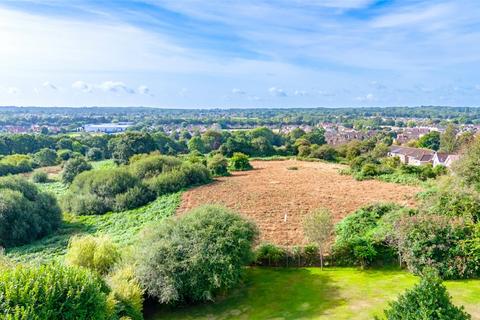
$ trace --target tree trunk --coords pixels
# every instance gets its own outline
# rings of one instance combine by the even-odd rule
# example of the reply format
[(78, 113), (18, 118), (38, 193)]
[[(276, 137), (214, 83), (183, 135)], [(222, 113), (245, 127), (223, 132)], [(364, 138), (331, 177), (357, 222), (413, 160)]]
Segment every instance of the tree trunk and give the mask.
[(321, 269), (323, 272), (323, 251), (324, 250), (320, 249), (320, 259)]

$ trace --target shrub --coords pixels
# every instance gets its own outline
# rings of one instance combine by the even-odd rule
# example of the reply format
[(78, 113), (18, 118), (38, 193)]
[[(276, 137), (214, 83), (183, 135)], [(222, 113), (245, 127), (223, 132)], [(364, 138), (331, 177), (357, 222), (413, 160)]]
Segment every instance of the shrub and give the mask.
[(154, 194), (148, 190), (138, 178), (134, 176), (127, 170), (123, 168), (86, 171), (78, 175), (71, 185), (63, 199), (62, 203), (66, 211), (77, 214), (102, 214), (108, 211), (121, 211), (135, 208), (145, 204), (154, 199)]
[(37, 170), (39, 171), (35, 171), (32, 175), (32, 181), (36, 183), (46, 183), (49, 181), (48, 176), (48, 175), (45, 171)]
[(364, 267), (376, 261), (385, 263), (392, 261), (397, 249), (396, 246), (396, 240), (394, 232), (397, 222), (404, 216), (409, 214), (408, 210), (403, 209), (396, 204), (375, 204), (364, 207), (349, 215), (336, 225), (336, 237), (333, 249), (333, 254), (336, 261), (340, 264), (357, 264)]
[(480, 268), (478, 264), (480, 260), (479, 252), (474, 250), (465, 245), (474, 235), (476, 229), (460, 220), (453, 220), (447, 216), (425, 215), (419, 215), (405, 218), (400, 227), (400, 231), (399, 248), (402, 254), (404, 260), (411, 271), (417, 274), (421, 274), (425, 268), (434, 268), (442, 278), (449, 279), (469, 278), (480, 274)]
[(94, 237), (89, 235), (87, 236), (75, 236), (70, 239), (67, 252), (65, 259), (69, 264), (84, 267), (103, 275), (107, 274), (114, 266), (119, 261), (121, 256), (118, 247), (111, 242), (107, 237)]
[(134, 161), (132, 157), (130, 169), (133, 174), (141, 179), (146, 179), (154, 177), (165, 172), (171, 171), (176, 168), (180, 167), (182, 163), (181, 160), (171, 156), (166, 156), (157, 154), (145, 155), (147, 156), (140, 157)]
[(227, 176), (229, 175), (228, 168), (228, 161), (224, 156), (220, 154), (217, 154), (212, 157), (208, 159), (207, 166), (213, 176)]
[(90, 161), (98, 161), (103, 159), (104, 158), (103, 151), (99, 148), (93, 147), (88, 150), (86, 154), (86, 158)]
[(66, 149), (62, 149), (57, 151), (57, 157), (62, 160), (65, 161), (66, 161), (72, 158), (74, 153), (73, 152), (72, 150)]
[(181, 166), (180, 171), (184, 173), (188, 186), (204, 184), (211, 182), (212, 178), (210, 173), (206, 166), (199, 164), (190, 164), (186, 163)]
[(51, 233), (61, 225), (62, 218), (60, 209), (55, 198), (49, 194), (38, 191), (37, 187), (24, 179), (17, 177), (6, 177), (0, 179), (0, 247), (10, 247), (28, 243)]
[(34, 156), (34, 161), (40, 166), (52, 166), (56, 164), (57, 162), (57, 155), (55, 151), (47, 148), (44, 148), (37, 152)]
[(324, 145), (319, 146), (314, 144), (311, 148), (310, 157), (324, 160), (329, 161), (335, 161), (335, 160), (337, 156), (337, 151), (331, 146), (326, 144)]
[(265, 243), (257, 247), (255, 251), (255, 263), (260, 265), (273, 266), (278, 266), (285, 258), (287, 254), (285, 250), (282, 248), (269, 243)]
[(420, 319), (431, 320), (437, 319), (460, 320), (468, 320), (472, 317), (464, 311), (463, 307), (457, 307), (453, 304), (445, 286), (441, 282), (439, 278), (430, 274), (426, 274), (415, 287), (407, 291), (398, 298), (398, 300), (389, 304), (389, 309), (384, 311), (386, 320), (416, 320)]
[(115, 314), (119, 317), (128, 317), (128, 319), (137, 320), (143, 320), (143, 315), (142, 313), (144, 300), (143, 295), (144, 293), (135, 277), (133, 266), (124, 266), (117, 270), (107, 278), (107, 282), (111, 290), (110, 297), (112, 300), (116, 301), (115, 306)]
[(29, 155), (22, 155), (16, 154), (14, 155), (6, 156), (0, 160), (0, 176), (12, 175), (15, 174), (28, 172), (33, 171), (34, 163)]
[(69, 160), (64, 164), (62, 175), (62, 181), (67, 184), (68, 184), (72, 183), (76, 176), (80, 174), (82, 172), (87, 171), (92, 169), (92, 166), (88, 163), (82, 158), (73, 158)]
[(172, 304), (181, 302), (213, 300), (217, 294), (233, 287), (240, 281), (244, 265), (248, 264), (252, 258), (251, 246), (257, 234), (257, 229), (253, 224), (245, 220), (235, 213), (223, 207), (210, 205), (197, 208), (177, 219), (166, 219), (144, 231), (141, 241), (137, 247), (137, 265), (136, 274), (139, 281), (148, 294), (156, 298), (162, 303)]
[(67, 267), (57, 264), (51, 264), (35, 267), (25, 267), (21, 266), (4, 270), (0, 274), (0, 314), (2, 318), (11, 319), (69, 319), (73, 320), (80, 319), (109, 319), (110, 315), (106, 300), (108, 289), (101, 280), (86, 270), (77, 268)]
[(229, 168), (232, 170), (236, 171), (240, 171), (251, 170), (252, 168), (251, 163), (250, 165), (248, 156), (242, 153), (237, 152), (235, 153), (234, 153), (230, 160), (230, 164)]
[(187, 186), (187, 180), (186, 176), (184, 172), (179, 170), (175, 170), (163, 173), (151, 179), (147, 180), (146, 184), (151, 191), (155, 192), (158, 196), (179, 191)]

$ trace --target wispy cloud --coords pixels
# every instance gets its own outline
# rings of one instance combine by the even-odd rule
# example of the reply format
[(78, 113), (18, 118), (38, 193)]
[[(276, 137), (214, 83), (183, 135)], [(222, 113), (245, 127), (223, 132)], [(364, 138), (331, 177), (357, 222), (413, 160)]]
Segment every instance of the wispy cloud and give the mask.
[(270, 94), (279, 97), (286, 97), (288, 96), (287, 92), (283, 89), (275, 87), (272, 87), (268, 90)]
[(78, 90), (88, 93), (92, 92), (93, 86), (90, 84), (84, 81), (79, 80), (72, 83), (72, 88)]

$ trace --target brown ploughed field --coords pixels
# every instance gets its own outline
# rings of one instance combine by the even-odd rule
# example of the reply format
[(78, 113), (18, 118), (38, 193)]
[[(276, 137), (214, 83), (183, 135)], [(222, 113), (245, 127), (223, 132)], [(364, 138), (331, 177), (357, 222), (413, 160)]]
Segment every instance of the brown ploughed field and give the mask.
[[(380, 202), (395, 202), (401, 204), (414, 206), (414, 196), (420, 189), (415, 187), (383, 182), (374, 180), (362, 181), (356, 181), (350, 176), (338, 174), (343, 165), (314, 162), (308, 162), (293, 160), (284, 161), (251, 161), (254, 170), (242, 172), (235, 172), (232, 176), (219, 178), (211, 184), (191, 189), (184, 193), (181, 206), (178, 210), (178, 215), (201, 204), (219, 203), (237, 211), (254, 221), (260, 229), (260, 241), (291, 246), (305, 243), (302, 231), (302, 221), (305, 214), (317, 208), (324, 207), (330, 210), (336, 222), (360, 207), (369, 204)], [(297, 170), (290, 169), (297, 166)]]

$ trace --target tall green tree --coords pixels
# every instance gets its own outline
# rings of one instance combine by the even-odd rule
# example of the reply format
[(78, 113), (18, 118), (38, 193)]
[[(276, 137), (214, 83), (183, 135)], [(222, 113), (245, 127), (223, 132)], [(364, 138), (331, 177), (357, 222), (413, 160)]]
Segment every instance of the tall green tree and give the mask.
[(440, 150), (444, 152), (451, 153), (455, 152), (458, 147), (456, 134), (457, 134), (455, 126), (451, 123), (446, 127), (446, 128), (445, 132), (440, 136)]

